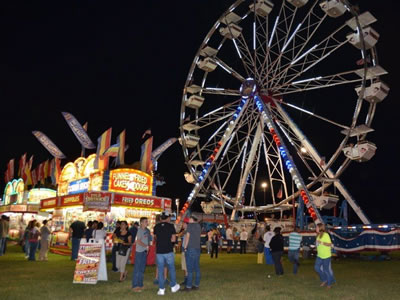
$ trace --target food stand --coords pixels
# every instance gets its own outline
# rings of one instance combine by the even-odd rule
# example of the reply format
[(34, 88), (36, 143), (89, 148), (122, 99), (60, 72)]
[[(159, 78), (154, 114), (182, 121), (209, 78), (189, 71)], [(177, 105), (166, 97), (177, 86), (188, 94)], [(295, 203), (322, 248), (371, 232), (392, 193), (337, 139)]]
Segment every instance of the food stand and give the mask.
[(68, 245), (68, 231), (72, 222), (79, 219), (85, 222), (96, 220), (104, 223), (105, 230), (109, 233), (106, 240), (106, 249), (110, 249), (112, 242), (110, 236), (115, 228), (116, 221), (125, 220), (130, 224), (137, 221), (142, 217), (147, 217), (149, 221), (149, 227), (154, 227), (156, 215), (165, 210), (171, 210), (171, 198), (152, 196), (153, 179), (151, 175), (135, 169), (124, 168), (102, 171), (94, 168), (95, 153), (87, 158), (78, 158), (75, 162), (66, 164), (60, 175), (58, 189), (58, 196), (42, 200), (40, 204), (40, 211), (53, 213), (53, 235), (49, 251), (62, 254), (70, 254), (70, 245)]
[(55, 190), (44, 188), (34, 188), (29, 191), (25, 191), (24, 181), (21, 179), (15, 179), (9, 182), (8, 182), (5, 188), (2, 205), (0, 205), (0, 213), (10, 217), (9, 238), (16, 240), (21, 237), (30, 220), (37, 220), (39, 223), (50, 216), (46, 213), (39, 212), (40, 200), (46, 198), (53, 197), (57, 194)]

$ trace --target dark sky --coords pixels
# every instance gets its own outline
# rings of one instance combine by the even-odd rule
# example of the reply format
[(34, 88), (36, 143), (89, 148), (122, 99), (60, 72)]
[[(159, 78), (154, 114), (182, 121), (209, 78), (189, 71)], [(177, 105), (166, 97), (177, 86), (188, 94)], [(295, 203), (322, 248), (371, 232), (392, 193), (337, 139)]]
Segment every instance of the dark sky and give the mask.
[[(130, 146), (126, 159), (129, 164), (139, 159), (141, 134), (150, 126), (154, 136), (154, 148), (170, 137), (178, 136), (179, 116), (182, 92), (188, 71), (197, 50), (210, 28), (232, 1), (222, 0), (159, 1), (147, 0), (141, 1), (9, 1), (0, 3), (0, 85), (1, 115), (0, 130), (2, 139), (0, 157), (0, 165), (5, 171), (8, 159), (15, 158), (17, 163), (21, 155), (26, 152), (35, 155), (34, 166), (51, 156), (31, 134), (31, 130), (40, 130), (47, 134), (66, 155), (69, 162), (80, 155), (80, 145), (61, 116), (61, 111), (71, 112), (81, 123), (89, 122), (89, 134), (94, 142), (109, 127), (113, 126), (113, 142), (121, 130), (127, 129), (127, 142)], [(389, 73), (384, 79), (392, 89), (389, 95), (378, 107), (372, 127), (377, 131), (368, 138), (379, 146), (376, 155), (371, 161), (363, 164), (353, 163), (341, 178), (373, 222), (394, 222), (399, 220), (397, 211), (399, 198), (398, 194), (399, 146), (398, 131), (399, 106), (398, 78), (398, 52), (393, 44), (398, 34), (399, 23), (393, 0), (382, 1), (364, 0), (352, 2), (360, 5), (361, 11), (370, 10), (378, 20), (374, 27), (380, 34), (380, 40), (377, 46), (380, 63)], [(159, 159), (159, 171), (166, 178), (167, 184), (159, 189), (159, 193), (164, 196), (186, 198), (191, 186), (184, 181), (183, 174), (186, 170), (180, 144), (175, 144)]]

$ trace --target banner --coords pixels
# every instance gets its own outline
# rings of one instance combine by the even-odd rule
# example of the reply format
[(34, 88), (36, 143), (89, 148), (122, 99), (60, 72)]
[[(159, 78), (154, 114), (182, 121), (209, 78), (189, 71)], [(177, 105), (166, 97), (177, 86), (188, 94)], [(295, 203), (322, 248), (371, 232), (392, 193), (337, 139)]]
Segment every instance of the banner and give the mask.
[(98, 243), (81, 243), (79, 247), (78, 259), (77, 260), (73, 279), (73, 283), (92, 284), (97, 284), (98, 276), (100, 261), (102, 246), (102, 244)]
[(150, 174), (153, 169), (153, 166), (151, 157), (152, 151), (153, 137), (150, 137), (142, 144), (141, 149), (140, 168), (143, 171), (149, 174)]
[(63, 158), (65, 158), (65, 156), (61, 151), (46, 135), (39, 131), (32, 131), (33, 134), (39, 141), (54, 157), (62, 159)]
[(170, 138), (165, 142), (154, 150), (151, 155), (154, 160), (158, 160), (161, 155), (172, 145), (177, 141), (177, 138)]
[(73, 115), (67, 112), (62, 112), (62, 114), (66, 121), (76, 137), (84, 148), (88, 149), (92, 149), (96, 148), (95, 146), (88, 135), (86, 131), (77, 120)]
[(125, 164), (124, 158), (125, 154), (126, 134), (126, 132), (127, 131), (123, 130), (117, 139), (117, 143), (119, 144), (118, 155), (116, 161), (116, 165), (119, 166)]
[(112, 128), (110, 128), (104, 132), (98, 139), (98, 143), (97, 147), (96, 158), (94, 162), (94, 167), (95, 169), (104, 170), (108, 169), (108, 164), (109, 158), (107, 157), (103, 157), (103, 153), (110, 147), (111, 143)]
[(111, 193), (95, 192), (89, 192), (84, 195), (83, 211), (89, 211), (108, 212), (110, 211), (111, 203)]
[(25, 153), (25, 154), (21, 156), (19, 163), (18, 176), (21, 177), (23, 176), (25, 169), (26, 159), (27, 153)]

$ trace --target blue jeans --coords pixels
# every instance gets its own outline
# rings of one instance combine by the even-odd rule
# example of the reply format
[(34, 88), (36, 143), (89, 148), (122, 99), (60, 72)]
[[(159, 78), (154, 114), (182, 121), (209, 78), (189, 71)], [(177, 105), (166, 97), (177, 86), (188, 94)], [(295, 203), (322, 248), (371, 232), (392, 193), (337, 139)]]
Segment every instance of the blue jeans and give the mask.
[(288, 257), (289, 261), (293, 263), (293, 273), (296, 274), (297, 274), (298, 267), (299, 261), (299, 249), (295, 250), (289, 250), (288, 253)]
[(200, 270), (200, 249), (188, 248), (185, 254), (186, 263), (187, 267), (187, 276), (186, 287), (188, 288), (192, 288), (193, 274), (194, 272), (195, 274), (195, 279), (194, 286), (199, 287), (201, 275)]
[(143, 287), (143, 279), (146, 266), (147, 255), (147, 251), (142, 251), (144, 252), (136, 252), (135, 254), (135, 258), (133, 274), (132, 279), (132, 286), (133, 288), (138, 287)]
[(25, 240), (24, 248), (25, 256), (29, 256), (29, 246), (30, 248), (29, 243), (29, 239), (25, 239)]
[(0, 238), (0, 255), (1, 257), (4, 253), (5, 246), (7, 239), (5, 238)]
[(82, 239), (78, 238), (72, 238), (72, 245), (71, 260), (74, 260), (78, 258), (78, 253), (79, 252), (80, 240)]
[(159, 289), (164, 289), (165, 287), (164, 268), (166, 264), (167, 267), (169, 272), (170, 280), (170, 286), (172, 287), (176, 285), (176, 280), (175, 261), (175, 257), (173, 252), (169, 252), (171, 253), (161, 254), (156, 254), (156, 257), (158, 272)]
[(112, 270), (114, 271), (118, 271), (117, 267), (116, 266), (116, 253), (118, 252), (119, 244), (113, 244), (112, 251), (112, 256), (111, 254), (112, 262)]
[(34, 242), (29, 242), (29, 256), (28, 260), (33, 261), (35, 261), (35, 256), (38, 245), (38, 241)]
[(326, 282), (328, 286), (332, 285), (335, 281), (335, 280), (331, 265), (331, 257), (324, 259), (317, 257), (315, 263), (314, 269), (318, 274), (320, 278), (321, 282)]
[(270, 253), (270, 248), (268, 248), (264, 247), (265, 263), (268, 265), (272, 265), (274, 264), (272, 258), (271, 251)]

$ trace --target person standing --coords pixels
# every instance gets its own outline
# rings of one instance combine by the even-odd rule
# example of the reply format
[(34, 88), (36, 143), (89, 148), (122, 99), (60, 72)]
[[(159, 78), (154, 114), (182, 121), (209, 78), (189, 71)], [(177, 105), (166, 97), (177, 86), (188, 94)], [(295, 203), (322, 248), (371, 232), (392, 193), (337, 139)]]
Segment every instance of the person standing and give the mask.
[(131, 226), (129, 229), (130, 234), (131, 232), (132, 237), (132, 241), (135, 241), (136, 239), (137, 231), (138, 233), (139, 223), (137, 222), (133, 222), (132, 221)]
[(302, 240), (302, 236), (299, 233), (299, 227), (295, 226), (294, 231), (289, 234), (289, 244), (288, 255), (289, 261), (293, 263), (293, 274), (297, 274), (297, 272), (299, 265), (299, 256), (300, 248)]
[(236, 253), (237, 251), (238, 241), (239, 243), (240, 238), (240, 234), (235, 226), (233, 229), (233, 240), (234, 244), (233, 249), (233, 253)]
[(116, 254), (118, 251), (119, 245), (117, 236), (118, 236), (120, 231), (120, 227), (121, 221), (117, 221), (115, 230), (114, 230), (112, 238), (113, 238), (112, 257), (112, 271), (114, 272), (118, 272), (118, 270), (116, 266)]
[(29, 224), (29, 244), (30, 248), (29, 252), (29, 256), (28, 260), (31, 261), (36, 261), (35, 256), (38, 245), (40, 233), (39, 228), (39, 223), (36, 222), (36, 220), (32, 220)]
[(51, 232), (48, 226), (47, 225), (48, 221), (46, 220), (43, 221), (43, 225), (40, 229), (40, 237), (41, 235), (40, 243), (39, 260), (43, 261), (47, 261), (48, 260), (47, 256), (49, 245), (49, 241), (51, 233)]
[(283, 275), (284, 273), (283, 267), (281, 262), (281, 258), (283, 254), (284, 246), (284, 242), (283, 237), (280, 232), (282, 228), (278, 227), (277, 227), (273, 229), (275, 234), (272, 238), (269, 244), (271, 252), (272, 257), (274, 264), (276, 275)]
[(216, 229), (212, 231), (213, 233), (212, 237), (211, 238), (211, 253), (210, 257), (213, 258), (215, 252), (215, 258), (218, 258), (218, 254), (219, 236), (217, 231)]
[(315, 263), (314, 269), (318, 274), (320, 278), (321, 282), (321, 287), (326, 285), (328, 289), (331, 288), (332, 284), (335, 283), (335, 280), (331, 265), (331, 255), (332, 257), (331, 250), (333, 245), (331, 239), (329, 235), (326, 231), (325, 225), (320, 223), (316, 226), (317, 236), (316, 242), (317, 246), (317, 257)]
[(92, 231), (92, 238), (97, 242), (101, 241), (105, 241), (106, 235), (106, 231), (104, 230), (104, 226), (103, 222), (98, 222), (97, 227), (97, 228)]
[(177, 235), (181, 237), (181, 269), (183, 270), (184, 274), (184, 281), (179, 285), (186, 286), (187, 278), (187, 267), (185, 254), (184, 243), (187, 231), (187, 226), (189, 222), (189, 218), (184, 218), (181, 231), (181, 232)]
[(0, 221), (0, 256), (2, 256), (5, 252), (6, 245), (9, 228), (9, 224), (8, 219), (6, 215), (2, 215)]
[(163, 212), (161, 215), (161, 222), (157, 224), (154, 228), (154, 232), (156, 240), (156, 256), (158, 272), (158, 279), (159, 289), (157, 295), (165, 295), (165, 287), (164, 266), (167, 265), (169, 272), (171, 288), (171, 292), (175, 293), (180, 289), (180, 285), (176, 283), (175, 257), (173, 250), (174, 244), (176, 241), (176, 233), (174, 225), (170, 223), (170, 216), (168, 212)]
[(228, 227), (226, 231), (227, 248), (227, 253), (231, 253), (232, 249), (233, 241), (233, 235), (232, 228), (230, 227)]
[(266, 232), (265, 232), (263, 237), (264, 243), (264, 247), (265, 263), (268, 265), (273, 265), (272, 254), (271, 256), (270, 246), (270, 242), (275, 233), (271, 232), (271, 229), (269, 225), (266, 225)]
[(120, 277), (119, 282), (121, 282), (125, 280), (127, 276), (126, 265), (127, 261), (129, 257), (130, 251), (132, 244), (132, 238), (131, 234), (128, 229), (128, 223), (125, 221), (121, 221), (119, 234), (117, 237), (119, 240), (119, 246), (118, 251), (116, 254), (116, 266), (118, 270), (120, 273)]
[(248, 237), (248, 234), (245, 228), (243, 228), (241, 233), (240, 234), (240, 254), (244, 253), (245, 255), (246, 253), (246, 249)]
[(69, 229), (69, 233), (71, 237), (72, 245), (71, 260), (76, 260), (78, 257), (79, 248), (80, 244), (80, 240), (81, 240), (84, 234), (85, 228), (85, 223), (78, 219), (71, 224)]
[(29, 222), (25, 229), (23, 236), (24, 242), (24, 246), (25, 258), (28, 259), (29, 255), (29, 247), (30, 249), (29, 242)]
[(144, 288), (143, 279), (146, 266), (147, 257), (149, 246), (151, 239), (151, 234), (149, 229), (147, 228), (148, 224), (148, 220), (145, 216), (140, 219), (140, 226), (137, 230), (136, 239), (136, 245), (135, 262), (132, 279), (132, 287), (133, 291), (137, 292), (141, 292)]
[(87, 226), (87, 228), (84, 233), (84, 237), (86, 238), (87, 242), (92, 238), (93, 231), (92, 224), (93, 226), (93, 221), (88, 221)]
[(211, 254), (212, 250), (212, 239), (214, 234), (214, 230), (212, 229), (208, 231), (207, 236), (207, 253), (210, 254)]
[[(197, 223), (198, 219), (194, 216), (190, 216), (189, 223), (187, 226), (187, 231), (184, 242), (184, 248), (187, 266), (187, 280), (185, 288), (181, 291), (188, 291), (195, 290), (199, 289), (201, 275), (200, 270), (201, 239), (201, 226)], [(194, 284), (192, 284), (193, 278), (195, 272), (195, 279)]]

